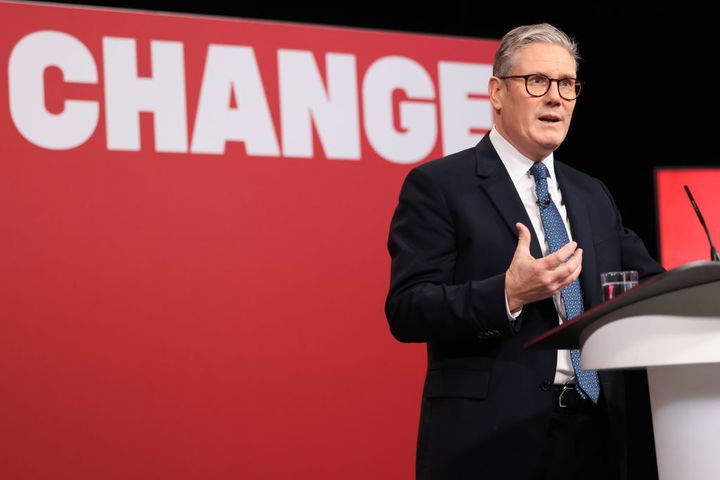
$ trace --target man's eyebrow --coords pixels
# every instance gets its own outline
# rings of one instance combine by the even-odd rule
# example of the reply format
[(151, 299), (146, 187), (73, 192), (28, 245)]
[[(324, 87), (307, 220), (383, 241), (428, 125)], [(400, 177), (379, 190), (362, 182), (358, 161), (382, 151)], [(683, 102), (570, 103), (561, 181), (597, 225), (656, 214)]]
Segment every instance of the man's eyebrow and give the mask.
[(529, 73), (528, 75), (533, 75), (538, 74), (543, 75), (549, 78), (560, 78), (558, 79), (572, 78), (576, 79), (577, 78), (577, 74), (576, 72), (571, 74), (561, 74), (561, 75), (557, 77), (553, 77), (553, 76), (544, 71), (537, 71), (533, 73)]

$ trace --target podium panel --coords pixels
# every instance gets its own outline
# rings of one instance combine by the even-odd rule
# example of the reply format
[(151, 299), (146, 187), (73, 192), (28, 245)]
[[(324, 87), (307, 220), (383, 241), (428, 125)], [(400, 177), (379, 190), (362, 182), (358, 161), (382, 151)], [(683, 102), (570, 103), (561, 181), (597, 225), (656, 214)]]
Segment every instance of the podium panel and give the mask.
[(720, 440), (718, 436), (720, 429), (720, 369), (716, 363), (704, 365), (678, 365), (648, 368), (648, 380), (651, 402), (658, 469), (660, 480), (678, 480), (682, 479), (705, 480), (720, 480)]
[(552, 349), (581, 348), (581, 364), (584, 369), (606, 370), (647, 368), (658, 469), (660, 480), (720, 480), (720, 340), (720, 262), (695, 262), (659, 275), (628, 292), (600, 305), (536, 338), (526, 344), (526, 348), (547, 348)]

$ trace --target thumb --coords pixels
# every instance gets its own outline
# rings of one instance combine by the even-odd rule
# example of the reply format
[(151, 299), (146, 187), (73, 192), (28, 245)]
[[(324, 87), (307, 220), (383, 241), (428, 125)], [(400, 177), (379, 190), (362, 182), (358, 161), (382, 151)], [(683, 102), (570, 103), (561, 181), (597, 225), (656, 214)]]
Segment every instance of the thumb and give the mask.
[(531, 234), (528, 228), (524, 224), (520, 223), (516, 223), (515, 225), (518, 232), (518, 238), (517, 251), (521, 251), (529, 255), (529, 251), (531, 239)]

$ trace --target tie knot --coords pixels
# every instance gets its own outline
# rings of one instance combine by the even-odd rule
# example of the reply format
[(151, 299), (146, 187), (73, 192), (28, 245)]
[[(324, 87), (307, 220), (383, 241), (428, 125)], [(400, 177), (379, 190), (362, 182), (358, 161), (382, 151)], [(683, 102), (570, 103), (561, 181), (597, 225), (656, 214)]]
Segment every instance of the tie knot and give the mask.
[(530, 173), (532, 174), (536, 181), (541, 180), (545, 180), (548, 176), (548, 170), (545, 164), (541, 162), (535, 162), (530, 169)]

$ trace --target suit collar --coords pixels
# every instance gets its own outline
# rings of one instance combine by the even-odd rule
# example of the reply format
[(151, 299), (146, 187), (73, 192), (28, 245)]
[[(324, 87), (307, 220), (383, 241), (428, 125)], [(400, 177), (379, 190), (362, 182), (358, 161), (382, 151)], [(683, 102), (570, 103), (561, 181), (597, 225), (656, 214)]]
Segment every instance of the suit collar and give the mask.
[(573, 234), (573, 238), (583, 250), (583, 260), (580, 278), (583, 294), (583, 298), (586, 309), (598, 304), (602, 301), (597, 269), (592, 231), (588, 213), (588, 205), (584, 200), (585, 196), (580, 184), (572, 178), (576, 173), (569, 167), (560, 162), (556, 162), (556, 172), (559, 186), (565, 201), (569, 221)]
[(542, 251), (537, 240), (537, 236), (523, 204), (509, 175), (492, 144), (488, 135), (485, 135), (476, 146), (474, 150), (476, 161), (476, 174), (479, 178), (480, 186), (486, 193), (505, 222), (516, 241), (518, 236), (515, 224), (519, 222), (524, 224), (531, 231), (532, 235), (530, 250), (532, 256), (536, 258), (542, 258)]
[[(493, 127), (488, 136), (493, 146), (499, 157), (509, 174), (514, 185), (517, 185), (520, 178), (527, 175), (532, 166), (536, 163), (524, 155), (513, 145), (508, 140), (503, 137), (497, 129)], [(552, 152), (541, 161), (548, 168), (548, 177), (555, 180), (556, 176), (554, 168), (554, 155)]]

